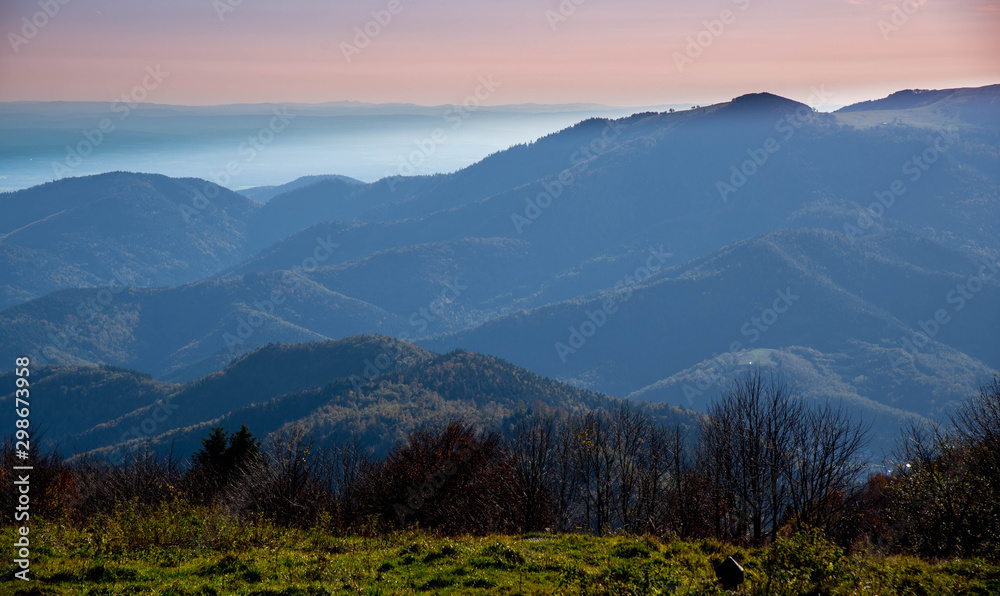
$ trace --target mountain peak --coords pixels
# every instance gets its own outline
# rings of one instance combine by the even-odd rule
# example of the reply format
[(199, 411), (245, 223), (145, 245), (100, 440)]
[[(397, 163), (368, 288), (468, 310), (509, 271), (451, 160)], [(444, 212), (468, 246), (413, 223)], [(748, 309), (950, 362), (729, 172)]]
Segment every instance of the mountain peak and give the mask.
[(767, 92), (761, 92), (742, 95), (733, 99), (726, 107), (727, 112), (751, 113), (779, 111), (785, 113), (801, 108), (812, 109), (805, 104)]

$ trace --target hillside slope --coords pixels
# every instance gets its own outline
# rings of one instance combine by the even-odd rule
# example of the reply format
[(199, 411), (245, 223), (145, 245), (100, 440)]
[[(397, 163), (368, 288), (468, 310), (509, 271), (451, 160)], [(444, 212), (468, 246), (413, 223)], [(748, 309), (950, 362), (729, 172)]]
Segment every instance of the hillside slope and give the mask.
[[(355, 438), (376, 453), (383, 453), (402, 440), (414, 429), (457, 418), (509, 430), (517, 419), (532, 413), (578, 413), (600, 408), (610, 409), (618, 400), (549, 380), (493, 357), (461, 351), (440, 355), (422, 354), (411, 346), (409, 364), (396, 361), (382, 373), (338, 380), (321, 387), (283, 394), (268, 401), (260, 401), (187, 427), (170, 430), (149, 439), (151, 447), (162, 452), (170, 450), (181, 458), (192, 453), (212, 427), (236, 428), (245, 424), (261, 438), (298, 429), (316, 441), (344, 441)], [(690, 429), (697, 423), (698, 414), (662, 404), (649, 407), (654, 419), (666, 424), (679, 424)], [(103, 454), (136, 447), (145, 440), (131, 440), (124, 445), (116, 445), (114, 432), (104, 435), (113, 442), (96, 452)], [(388, 346), (389, 353), (399, 346)]]
[(200, 280), (249, 256), (250, 243), (247, 223), (260, 206), (233, 192), (203, 180), (170, 178), (159, 175), (116, 172), (80, 178), (68, 178), (13, 193), (0, 194), (0, 273), (0, 308), (62, 288), (106, 286), (154, 286), (177, 285)]

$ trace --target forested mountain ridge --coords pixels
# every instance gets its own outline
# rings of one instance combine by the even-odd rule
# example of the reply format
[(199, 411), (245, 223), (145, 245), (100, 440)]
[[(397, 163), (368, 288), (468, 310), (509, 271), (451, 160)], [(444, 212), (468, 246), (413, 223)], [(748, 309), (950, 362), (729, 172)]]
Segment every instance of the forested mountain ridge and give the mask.
[[(327, 342), (268, 345), (240, 358), (221, 371), (182, 385), (158, 382), (141, 373), (112, 367), (45, 367), (36, 372), (35, 390), (45, 395), (51, 410), (77, 414), (47, 425), (40, 441), (63, 449), (65, 455), (95, 451), (103, 454), (118, 453), (147, 444), (181, 458), (191, 455), (211, 426), (248, 426), (262, 437), (294, 427), (306, 432), (317, 441), (357, 439), (377, 451), (383, 451), (417, 428), (455, 418), (487, 424), (511, 425), (532, 413), (576, 413), (599, 409), (609, 410), (620, 401), (550, 380), (496, 358), (463, 351), (439, 355), (384, 336), (362, 336)], [(690, 427), (698, 421), (696, 413), (658, 404), (650, 412), (658, 421)], [(13, 402), (13, 393), (0, 397), (0, 404)], [(12, 387), (13, 373), (0, 375)]]
[[(67, 180), (0, 196), (5, 209), (31, 204), (0, 238), (0, 281), (8, 308), (0, 312), (0, 358), (32, 353), (41, 362), (68, 365), (116, 365), (142, 370), (168, 383), (196, 380), (271, 342), (313, 342), (369, 333), (388, 334), (443, 353), (463, 349), (490, 354), (550, 377), (619, 397), (629, 395), (703, 409), (726, 376), (753, 361), (785, 368), (807, 398), (844, 400), (889, 433), (906, 420), (940, 416), (1000, 366), (996, 343), (1000, 233), (1000, 129), (995, 123), (997, 87), (906, 93), (827, 114), (769, 93), (754, 93), (720, 104), (674, 112), (646, 112), (619, 119), (593, 118), (530, 143), (516, 145), (452, 174), (386, 178), (368, 185), (332, 176), (298, 185), (262, 204), (204, 181), (123, 172)], [(130, 229), (151, 239), (140, 244)]]

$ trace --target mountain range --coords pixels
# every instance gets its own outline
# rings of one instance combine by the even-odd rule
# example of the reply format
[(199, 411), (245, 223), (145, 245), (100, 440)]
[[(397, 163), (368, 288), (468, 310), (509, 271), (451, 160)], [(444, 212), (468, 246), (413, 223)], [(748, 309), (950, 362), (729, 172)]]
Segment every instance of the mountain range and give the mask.
[[(309, 372), (309, 384), (267, 389), (234, 401), (234, 388), (212, 392), (198, 387), (252, 359), (260, 369), (277, 370), (294, 349), (276, 343), (327, 347), (330, 341), (371, 334), (397, 338), (423, 359), (390, 383), (407, 386), (407, 401), (427, 388), (427, 362), (471, 375), (483, 367), (524, 380), (530, 371), (564, 383), (550, 401), (565, 409), (573, 402), (597, 404), (608, 395), (703, 411), (734, 375), (755, 364), (778, 372), (804, 400), (837, 400), (874, 425), (876, 449), (888, 449), (898, 429), (910, 421), (941, 418), (1000, 367), (1000, 148), (1000, 85), (973, 89), (906, 91), (827, 114), (765, 92), (691, 110), (641, 113), (618, 119), (595, 118), (497, 153), (451, 174), (384, 178), (370, 184), (339, 176), (319, 176), (276, 187), (235, 192), (203, 180), (119, 172), (63, 180), (0, 196), (0, 356), (9, 360), (29, 352), (48, 365), (47, 382), (83, 396), (127, 384), (130, 390), (72, 427), (52, 431), (75, 452), (112, 448), (124, 429), (164, 395), (201, 404), (145, 439), (188, 446), (213, 421), (255, 420), (270, 433), (297, 419), (331, 437), (349, 428), (347, 410), (370, 411), (375, 402), (360, 400), (348, 365)], [(452, 388), (428, 401), (439, 414), (447, 401), (466, 391)], [(379, 408), (399, 397), (399, 391), (380, 386)], [(336, 414), (314, 417), (317, 407)]]

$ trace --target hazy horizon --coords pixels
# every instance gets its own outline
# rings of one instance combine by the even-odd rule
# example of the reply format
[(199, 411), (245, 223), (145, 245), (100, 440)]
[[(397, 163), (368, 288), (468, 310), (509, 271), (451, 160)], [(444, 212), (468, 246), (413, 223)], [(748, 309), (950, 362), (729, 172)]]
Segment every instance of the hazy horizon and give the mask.
[[(14, 190), (60, 178), (124, 169), (206, 178), (238, 155), (241, 145), (268, 121), (231, 117), (164, 128), (156, 111), (173, 108), (214, 118), (222, 111), (268, 105), (311, 112), (329, 110), (305, 132), (302, 118), (245, 164), (229, 188), (282, 184), (303, 175), (337, 173), (370, 182), (388, 175), (450, 173), (512, 145), (529, 142), (593, 116), (623, 116), (650, 109), (720, 104), (749, 93), (769, 92), (825, 111), (903, 90), (979, 87), (1000, 82), (999, 8), (986, 0), (912, 0), (878, 3), (867, 0), (834, 0), (806, 5), (790, 1), (722, 0), (718, 2), (627, 0), (613, 4), (590, 0), (484, 2), (375, 0), (347, 4), (294, 0), (277, 5), (244, 0), (178, 0), (169, 4), (121, 0), (59, 1), (13, 0), (0, 5), (0, 107), (9, 114), (28, 102), (91, 102), (75, 121), (69, 112), (46, 120), (0, 115), (5, 141), (0, 143), (0, 190)], [(409, 158), (439, 128), (447, 135), (426, 155)], [(108, 130), (89, 152), (86, 134), (107, 118)], [(470, 107), (458, 120), (446, 122), (451, 106)], [(342, 115), (385, 120), (333, 121)], [(88, 155), (74, 166), (77, 148)]]
[[(200, 106), (141, 102), (126, 98), (111, 102), (73, 101), (32, 101), (0, 102), (0, 130), (5, 132), (0, 143), (0, 192), (12, 192), (67, 177), (91, 175), (118, 170), (207, 179), (236, 191), (265, 186), (280, 186), (304, 176), (338, 174), (369, 183), (394, 175), (431, 175), (452, 173), (512, 146), (532, 142), (591, 117), (621, 118), (643, 111), (682, 111), (696, 107), (688, 103), (647, 106), (615, 106), (585, 103), (480, 105), (474, 94), (471, 101), (455, 104), (430, 105), (341, 101), (317, 103), (245, 103)], [(245, 141), (283, 109), (292, 119), (247, 160)], [(830, 112), (842, 107), (825, 87), (813, 87), (805, 103), (820, 112)], [(222, 171), (237, 156), (239, 174), (227, 177)], [(110, 125), (107, 134), (98, 132), (102, 122)], [(733, 97), (703, 105), (724, 104)], [(443, 135), (438, 142), (431, 139), (436, 133)]]
[[(302, 176), (339, 174), (370, 183), (388, 176), (451, 173), (511, 146), (531, 142), (590, 117), (624, 117), (639, 109), (603, 106), (422, 106), (395, 104), (247, 104), (231, 106), (176, 106), (159, 104), (83, 103), (30, 102), (0, 104), (0, 192), (16, 191), (62, 178), (122, 170), (208, 179), (234, 190), (287, 183)], [(226, 164), (234, 160), (240, 165), (238, 175), (223, 176)], [(247, 139), (265, 135), (251, 155)], [(274, 121), (275, 113), (287, 111), (288, 122)], [(99, 131), (102, 121), (107, 125), (105, 132)]]

